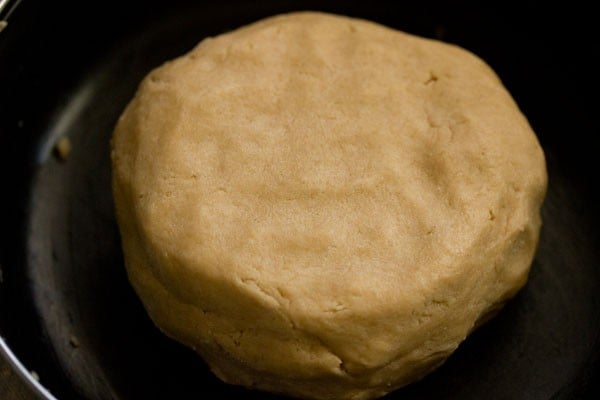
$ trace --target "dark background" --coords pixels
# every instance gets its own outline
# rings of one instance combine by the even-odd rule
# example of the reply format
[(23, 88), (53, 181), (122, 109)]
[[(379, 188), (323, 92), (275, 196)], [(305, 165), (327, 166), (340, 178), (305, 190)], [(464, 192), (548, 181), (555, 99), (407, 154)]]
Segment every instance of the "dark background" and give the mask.
[[(339, 1), (225, 1), (206, 3), (195, 1), (113, 1), (92, 2), (23, 0), (0, 35), (0, 171), (2, 203), (0, 228), (0, 334), (29, 369), (37, 371), (43, 383), (62, 400), (82, 397), (131, 399), (142, 398), (210, 398), (231, 395), (248, 398), (274, 397), (221, 385), (192, 353), (162, 336), (149, 321), (125, 279), (112, 207), (108, 161), (108, 141), (113, 124), (142, 77), (153, 67), (186, 51), (205, 36), (212, 36), (269, 15), (294, 10), (322, 10), (370, 19), (415, 34), (455, 43), (476, 53), (494, 68), (525, 113), (546, 152), (550, 179), (549, 195), (543, 210), (545, 226), (529, 284), (496, 319), (471, 336), (440, 370), (418, 383), (396, 392), (391, 398), (432, 399), (550, 399), (594, 398), (600, 350), (600, 288), (597, 181), (598, 89), (598, 26), (593, 10), (577, 2), (552, 3), (525, 1), (518, 3)], [(73, 153), (64, 164), (52, 156), (51, 147), (58, 137), (67, 135), (73, 144)]]

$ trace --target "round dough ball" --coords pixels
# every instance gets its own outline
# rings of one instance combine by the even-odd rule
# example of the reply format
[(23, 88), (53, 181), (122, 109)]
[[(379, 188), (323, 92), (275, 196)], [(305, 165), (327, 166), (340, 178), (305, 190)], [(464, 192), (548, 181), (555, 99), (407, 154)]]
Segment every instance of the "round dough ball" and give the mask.
[(547, 181), (543, 153), (525, 117), (490, 68), (478, 58), (458, 47), (402, 33), (367, 21), (318, 13), (297, 13), (269, 18), (201, 43), (189, 53), (150, 72), (118, 122), (113, 139), (114, 195), (129, 279), (153, 320), (166, 334), (195, 349), (225, 382), (306, 398), (325, 399), (370, 399), (412, 382), (441, 364), (490, 311), (496, 310), (525, 284), (537, 243), (541, 221), (539, 212)]

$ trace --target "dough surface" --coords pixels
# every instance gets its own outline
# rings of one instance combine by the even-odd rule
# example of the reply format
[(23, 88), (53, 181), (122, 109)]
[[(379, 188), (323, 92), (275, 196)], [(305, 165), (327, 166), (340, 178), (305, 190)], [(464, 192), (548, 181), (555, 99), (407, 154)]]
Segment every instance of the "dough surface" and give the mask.
[(129, 279), (156, 325), (170, 336), (195, 349), (223, 381), (304, 398), (327, 399), (371, 399), (413, 382), (441, 364), (487, 315), (497, 309), (524, 285), (536, 249), (541, 221), (539, 212), (547, 182), (544, 157), (533, 130), (497, 77), (483, 61), (459, 47), (413, 36), (367, 21), (319, 13), (296, 13), (269, 18), (220, 36), (204, 40), (189, 53), (154, 70), (145, 79), (118, 122), (112, 144), (114, 197)]

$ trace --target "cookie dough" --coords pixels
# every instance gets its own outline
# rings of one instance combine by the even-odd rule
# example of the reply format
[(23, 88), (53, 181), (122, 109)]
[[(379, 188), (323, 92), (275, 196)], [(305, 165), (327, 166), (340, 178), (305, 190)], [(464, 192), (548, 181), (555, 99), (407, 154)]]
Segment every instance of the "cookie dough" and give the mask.
[(129, 279), (154, 322), (163, 332), (196, 350), (223, 381), (307, 399), (371, 399), (413, 382), (440, 365), (477, 325), (525, 285), (540, 231), (540, 209), (547, 183), (544, 157), (533, 130), (493, 71), (479, 58), (456, 46), (413, 36), (364, 20), (309, 12), (276, 16), (202, 42), (189, 53), (150, 72), (117, 123), (112, 144), (114, 197)]

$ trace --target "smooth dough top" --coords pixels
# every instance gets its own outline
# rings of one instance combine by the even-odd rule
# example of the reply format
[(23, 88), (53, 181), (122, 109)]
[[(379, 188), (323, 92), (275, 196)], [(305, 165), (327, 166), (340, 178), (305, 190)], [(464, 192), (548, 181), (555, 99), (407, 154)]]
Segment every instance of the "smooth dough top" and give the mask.
[(189, 53), (154, 70), (144, 81), (119, 121), (113, 139), (114, 196), (130, 280), (156, 324), (168, 334), (196, 349), (223, 380), (308, 398), (362, 399), (381, 395), (418, 378), (442, 362), (488, 312), (506, 301), (525, 283), (536, 246), (540, 225), (539, 209), (547, 186), (544, 155), (527, 121), (492, 70), (481, 59), (455, 46), (417, 37), (362, 20), (317, 13), (297, 13), (273, 17), (203, 42)]

